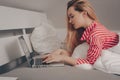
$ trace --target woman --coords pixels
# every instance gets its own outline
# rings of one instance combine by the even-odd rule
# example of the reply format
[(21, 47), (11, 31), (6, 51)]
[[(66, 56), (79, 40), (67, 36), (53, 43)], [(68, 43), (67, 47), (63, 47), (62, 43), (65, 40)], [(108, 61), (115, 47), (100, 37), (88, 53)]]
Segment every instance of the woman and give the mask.
[[(47, 63), (56, 62), (63, 62), (67, 64), (73, 65), (74, 66), (82, 64), (89, 64), (93, 65), (96, 61), (101, 55), (103, 50), (107, 50), (116, 46), (118, 47), (117, 45), (119, 41), (119, 37), (118, 34), (115, 33), (110, 31), (107, 29), (101, 24), (99, 22), (92, 7), (88, 1), (89, 0), (73, 0), (68, 2), (67, 11), (67, 17), (68, 25), (67, 29), (66, 46), (66, 50), (60, 49), (55, 51), (51, 54), (49, 54), (42, 57), (46, 59), (43, 61)], [(75, 47), (82, 43), (84, 42), (88, 43), (89, 47), (87, 55), (85, 59), (78, 58), (76, 59), (71, 57), (72, 54)]]

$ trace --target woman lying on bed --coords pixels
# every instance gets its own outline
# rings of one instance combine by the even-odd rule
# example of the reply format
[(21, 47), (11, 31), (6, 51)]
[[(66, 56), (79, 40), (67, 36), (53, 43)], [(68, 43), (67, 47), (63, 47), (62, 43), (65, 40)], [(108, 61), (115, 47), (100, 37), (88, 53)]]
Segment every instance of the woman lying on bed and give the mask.
[[(115, 65), (111, 66), (112, 68), (109, 66), (109, 70), (114, 73), (120, 73), (120, 70), (115, 70), (119, 68), (116, 66), (120, 66), (120, 54), (116, 54), (119, 53), (120, 53), (120, 49), (119, 36), (118, 34), (109, 30), (99, 22), (91, 5), (88, 1), (89, 0), (72, 0), (68, 2), (67, 9), (67, 19), (68, 25), (67, 29), (66, 44), (66, 50), (62, 49), (59, 49), (50, 54), (41, 57), (46, 59), (43, 61), (47, 63), (57, 62), (61, 62), (75, 66), (81, 65), (83, 64), (87, 64), (94, 65), (100, 57), (104, 54), (103, 58), (104, 57), (107, 56), (105, 57), (106, 61), (113, 62), (113, 60), (113, 59), (117, 59), (118, 60), (114, 60), (114, 62), (118, 62), (119, 64), (116, 63)], [(89, 45), (89, 49), (88, 49), (86, 58), (73, 58), (72, 56), (73, 50), (74, 52), (75, 47), (82, 43), (85, 42)], [(104, 67), (108, 67), (108, 65), (104, 65)], [(108, 56), (105, 55), (109, 54), (109, 56)], [(114, 54), (114, 58), (112, 57)], [(117, 71), (119, 72), (116, 72)]]

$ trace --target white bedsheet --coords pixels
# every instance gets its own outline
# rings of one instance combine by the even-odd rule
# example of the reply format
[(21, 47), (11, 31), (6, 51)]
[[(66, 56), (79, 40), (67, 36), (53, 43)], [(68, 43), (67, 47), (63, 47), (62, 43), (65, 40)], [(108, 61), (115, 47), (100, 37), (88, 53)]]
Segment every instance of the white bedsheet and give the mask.
[[(103, 71), (107, 73), (120, 74), (120, 54), (116, 52), (119, 52), (120, 52), (120, 50), (118, 51), (118, 45), (116, 49), (116, 47), (112, 48), (117, 51), (113, 51), (112, 49), (107, 50), (103, 50), (101, 55), (94, 64), (93, 67), (93, 68), (92, 67), (92, 65), (88, 64), (84, 64), (80, 65), (82, 64), (76, 66), (76, 67), (89, 70), (92, 69), (97, 68), (96, 69)], [(77, 58), (86, 58), (87, 52), (88, 48), (89, 50), (89, 45), (87, 43), (83, 43), (83, 44), (77, 46), (74, 51), (72, 57)]]
[(103, 50), (102, 53), (102, 54), (97, 60), (94, 65), (95, 68), (99, 70), (101, 70), (108, 73), (119, 74), (120, 74), (120, 54), (117, 54), (107, 50)]

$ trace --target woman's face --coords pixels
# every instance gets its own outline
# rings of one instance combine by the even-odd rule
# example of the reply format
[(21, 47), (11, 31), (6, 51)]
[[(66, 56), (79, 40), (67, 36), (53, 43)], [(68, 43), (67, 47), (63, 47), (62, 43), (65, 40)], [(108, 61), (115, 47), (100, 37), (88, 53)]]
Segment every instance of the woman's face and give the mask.
[(70, 7), (68, 10), (68, 14), (67, 12), (68, 16), (69, 22), (72, 26), (73, 25), (74, 28), (77, 29), (83, 27), (84, 27), (85, 20), (84, 15), (84, 14), (85, 13), (74, 10), (74, 7)]

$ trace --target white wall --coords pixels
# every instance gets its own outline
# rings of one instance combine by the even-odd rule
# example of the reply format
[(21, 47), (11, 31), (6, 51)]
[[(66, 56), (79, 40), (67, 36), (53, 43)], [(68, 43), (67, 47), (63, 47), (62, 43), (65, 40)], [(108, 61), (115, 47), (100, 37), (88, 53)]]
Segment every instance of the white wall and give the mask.
[(45, 13), (42, 13), (31, 11), (19, 9), (8, 7), (0, 6), (0, 30), (13, 29), (27, 28), (36, 27), (40, 25), (42, 21), (47, 22), (47, 17)]
[(119, 10), (120, 6), (120, 0), (90, 0), (95, 9), (96, 13), (97, 13), (98, 17), (103, 24), (110, 29), (115, 30), (120, 30), (120, 20), (119, 22), (120, 16), (120, 8)]
[(62, 0), (64, 1), (60, 1), (62, 2), (53, 6), (55, 7), (53, 7), (49, 10), (47, 12), (48, 19), (50, 19), (53, 24), (56, 28), (65, 28), (66, 26), (66, 4), (68, 0)]
[[(120, 30), (120, 20), (119, 22), (120, 16), (120, 8), (119, 10), (120, 6), (120, 0), (89, 0), (94, 7), (99, 19), (100, 19), (101, 23), (102, 23), (108, 28), (114, 30)], [(65, 23), (66, 19), (66, 8), (67, 4), (66, 6), (68, 0), (64, 0), (64, 1), (58, 4), (56, 4), (56, 6), (52, 8), (48, 11), (47, 10), (47, 14), (49, 18), (52, 22), (56, 28), (64, 28), (66, 25), (66, 21)]]

